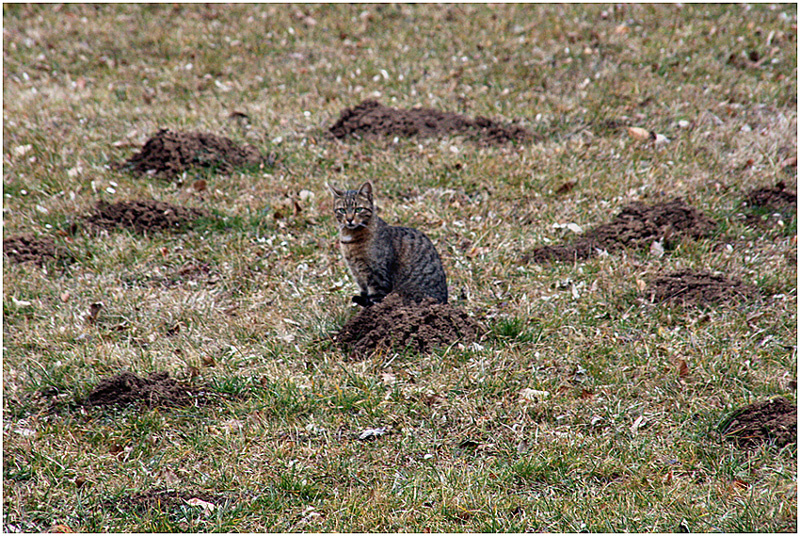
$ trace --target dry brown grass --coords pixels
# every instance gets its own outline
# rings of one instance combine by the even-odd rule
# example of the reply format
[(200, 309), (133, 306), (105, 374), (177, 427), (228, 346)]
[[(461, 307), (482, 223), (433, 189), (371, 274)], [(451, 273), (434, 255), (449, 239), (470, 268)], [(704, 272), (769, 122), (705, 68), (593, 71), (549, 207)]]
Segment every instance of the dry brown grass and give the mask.
[[(4, 530), (42, 531), (60, 523), (81, 531), (678, 531), (787, 531), (796, 528), (796, 446), (780, 451), (766, 445), (748, 453), (718, 439), (715, 426), (734, 408), (779, 394), (796, 401), (796, 217), (766, 229), (746, 225), (742, 200), (751, 188), (797, 179), (781, 162), (797, 153), (797, 6), (320, 5), (46, 6), (6, 5), (4, 9), (4, 237), (26, 232), (51, 236), (77, 258), (70, 266), (3, 263)], [(444, 259), (454, 303), (481, 317), (490, 333), (480, 349), (446, 349), (430, 355), (382, 354), (354, 362), (327, 339), (350, 316), (353, 287), (336, 247), (326, 183), (357, 184), (373, 180), (384, 220), (420, 228), (434, 239)], [(630, 201), (655, 202), (681, 196), (721, 224), (709, 239), (683, 241), (663, 257), (629, 249), (574, 264), (533, 265), (518, 262), (535, 247), (569, 238), (568, 222), (586, 228), (607, 221)], [(480, 147), (460, 137), (336, 142), (325, 134), (341, 110), (370, 97), (401, 108), (419, 105), (520, 123), (542, 138), (531, 145)], [(139, 178), (114, 168), (159, 128), (210, 131), (278, 155), (276, 166), (221, 175), (199, 169), (175, 181)], [(72, 407), (101, 380), (125, 369), (143, 375), (159, 370), (227, 396), (220, 404), (180, 410), (130, 408), (83, 413)], [(212, 211), (216, 215), (188, 233), (143, 235), (120, 231), (61, 233), (102, 200), (149, 198)], [(660, 306), (642, 298), (639, 283), (681, 268), (714, 270), (758, 287), (759, 300), (699, 309)], [(209, 498), (219, 507), (212, 515), (183, 502), (142, 510), (131, 506), (143, 493), (166, 489)], [(630, 124), (669, 137), (663, 148), (637, 142), (625, 132)], [(386, 425), (391, 433), (366, 444), (355, 439), (361, 430)], [(96, 323), (87, 323), (85, 313), (98, 300), (104, 304)], [(527, 400), (522, 390), (548, 391), (547, 398)], [(576, 186), (564, 195), (555, 192), (571, 179)], [(191, 186), (199, 178), (208, 181), (203, 193)]]

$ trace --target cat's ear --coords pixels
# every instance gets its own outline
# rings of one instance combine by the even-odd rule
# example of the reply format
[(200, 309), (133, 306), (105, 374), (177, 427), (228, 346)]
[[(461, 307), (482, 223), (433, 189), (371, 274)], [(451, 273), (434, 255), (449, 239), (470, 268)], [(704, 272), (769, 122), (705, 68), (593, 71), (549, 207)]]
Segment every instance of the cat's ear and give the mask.
[(331, 192), (335, 197), (342, 197), (345, 195), (345, 191), (344, 191), (329, 183), (325, 183)]
[(370, 181), (366, 181), (359, 189), (359, 194), (365, 195), (370, 201), (372, 200), (373, 190), (372, 184)]

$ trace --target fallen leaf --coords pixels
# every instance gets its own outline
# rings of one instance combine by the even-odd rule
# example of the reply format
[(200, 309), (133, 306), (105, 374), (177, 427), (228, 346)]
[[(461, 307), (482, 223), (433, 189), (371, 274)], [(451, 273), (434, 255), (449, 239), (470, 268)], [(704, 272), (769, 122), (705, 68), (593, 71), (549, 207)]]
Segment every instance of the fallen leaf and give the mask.
[(95, 324), (97, 320), (98, 316), (100, 312), (103, 307), (103, 302), (95, 302), (90, 305), (89, 311), (87, 317), (87, 322), (91, 324)]
[(577, 183), (577, 180), (573, 179), (564, 183), (558, 188), (556, 189), (555, 194), (562, 194), (567, 193), (573, 190)]
[(24, 300), (19, 300), (12, 296), (11, 298), (14, 305), (14, 306), (19, 307), (25, 307), (30, 306), (33, 304), (31, 302)]
[(24, 437), (29, 437), (35, 435), (35, 431), (29, 428), (21, 427), (15, 427), (13, 430), (14, 432), (23, 436)]
[(636, 281), (637, 288), (642, 292), (645, 290), (647, 285), (646, 284), (642, 279), (637, 278)]
[(571, 292), (573, 299), (579, 299), (580, 295), (577, 287), (574, 283), (571, 287)]
[(735, 488), (733, 489), (741, 490), (745, 490), (749, 489), (750, 485), (746, 482), (739, 479), (734, 479), (731, 485)]
[(663, 246), (660, 241), (655, 241), (651, 244), (650, 251), (651, 255), (656, 256), (654, 257), (660, 258), (664, 255), (665, 251)]
[(519, 393), (519, 398), (521, 402), (528, 401), (539, 402), (544, 400), (550, 397), (550, 393), (547, 391), (537, 390), (529, 388), (523, 388)]
[(689, 369), (688, 364), (685, 359), (679, 359), (677, 362), (676, 367), (680, 378), (686, 378), (689, 374)]
[(655, 134), (645, 129), (638, 127), (628, 127), (627, 131), (630, 137), (638, 141), (647, 141), (651, 139), (655, 139)]
[(202, 357), (203, 366), (210, 367), (214, 367), (217, 365), (213, 356), (206, 355)]
[(380, 427), (378, 428), (369, 428), (361, 432), (358, 437), (358, 440), (363, 441), (371, 441), (376, 439), (386, 434), (388, 430), (386, 427)]
[(670, 143), (670, 139), (665, 136), (661, 134), (651, 132), (651, 138), (653, 139), (655, 146), (661, 146)]
[(198, 498), (191, 498), (186, 501), (188, 505), (193, 506), (198, 506), (202, 508), (206, 516), (212, 514), (217, 507), (212, 503), (202, 500)]
[(125, 140), (118, 140), (111, 143), (112, 146), (115, 147), (121, 148), (122, 147), (139, 147), (140, 144), (133, 142), (135, 141)]
[(428, 406), (440, 405), (446, 402), (445, 398), (437, 394), (428, 394), (423, 398), (423, 402)]
[(63, 303), (67, 303), (69, 301), (70, 297), (70, 293), (69, 291), (65, 291), (60, 294), (60, 299)]
[(195, 191), (200, 192), (205, 191), (207, 188), (207, 181), (203, 179), (199, 179), (199, 180), (194, 181), (192, 185)]
[(55, 524), (50, 528), (48, 532), (53, 533), (72, 533), (74, 532), (68, 525), (64, 524)]
[(579, 234), (581, 234), (583, 231), (582, 227), (575, 223), (567, 223), (567, 228), (574, 233)]
[(634, 422), (631, 427), (630, 429), (633, 434), (636, 434), (640, 428), (646, 424), (646, 419), (644, 415), (640, 415)]
[(23, 156), (32, 149), (32, 145), (28, 144), (26, 145), (22, 145), (14, 147), (15, 148), (11, 151), (17, 156)]
[(393, 373), (389, 372), (385, 372), (380, 375), (381, 376), (381, 380), (384, 384), (388, 385), (392, 385), (397, 382), (396, 375)]

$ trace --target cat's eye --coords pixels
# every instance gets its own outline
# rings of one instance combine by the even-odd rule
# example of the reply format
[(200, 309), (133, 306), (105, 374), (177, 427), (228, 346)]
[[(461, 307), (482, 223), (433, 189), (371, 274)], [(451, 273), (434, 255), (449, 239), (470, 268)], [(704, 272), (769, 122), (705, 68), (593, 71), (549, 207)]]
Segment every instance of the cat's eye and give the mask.
[(342, 215), (346, 214), (346, 209), (342, 208), (336, 208), (335, 211), (336, 214)]
[(366, 209), (362, 207), (358, 207), (354, 209), (355, 213), (359, 214), (364, 212)]

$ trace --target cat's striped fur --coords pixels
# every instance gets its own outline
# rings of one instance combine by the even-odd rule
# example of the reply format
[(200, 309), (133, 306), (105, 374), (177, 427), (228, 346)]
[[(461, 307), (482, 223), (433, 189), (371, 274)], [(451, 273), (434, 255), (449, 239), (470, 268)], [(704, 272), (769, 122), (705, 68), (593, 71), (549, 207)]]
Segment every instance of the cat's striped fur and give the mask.
[(431, 297), (441, 303), (446, 303), (448, 299), (446, 276), (439, 256), (432, 242), (424, 233), (412, 228), (391, 226), (378, 217), (373, 200), (373, 190), (371, 182), (367, 182), (358, 189), (344, 191), (329, 185), (334, 197), (334, 212), (339, 226), (341, 251), (353, 276), (361, 291), (360, 295), (354, 296), (353, 301), (365, 307), (380, 301), (389, 293), (396, 292), (415, 301), (420, 301), (426, 297)]

